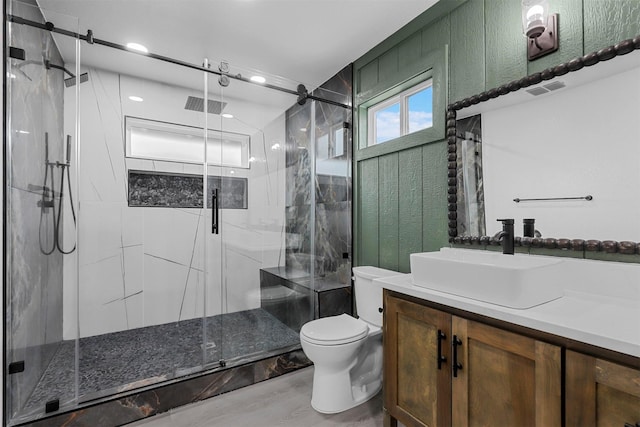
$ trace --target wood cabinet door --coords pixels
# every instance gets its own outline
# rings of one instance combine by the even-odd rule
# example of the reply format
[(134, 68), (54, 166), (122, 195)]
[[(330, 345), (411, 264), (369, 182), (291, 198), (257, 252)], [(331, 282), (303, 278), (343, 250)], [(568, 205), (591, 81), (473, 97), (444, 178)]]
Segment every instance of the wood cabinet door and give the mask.
[(640, 370), (630, 368), (590, 356), (567, 350), (566, 355), (566, 426), (597, 427), (606, 427), (610, 426), (623, 427), (627, 424), (634, 426), (640, 422)]
[[(407, 427), (418, 426), (427, 426), (431, 427), (451, 425), (451, 388), (449, 351), (451, 339), (450, 329), (451, 325), (451, 318), (449, 314), (402, 299), (394, 298), (385, 291), (384, 308), (384, 399), (385, 409), (394, 420), (385, 422), (391, 426), (398, 420)], [(445, 335), (440, 341), (441, 353), (447, 359), (438, 366), (438, 340), (439, 332)]]
[(452, 320), (453, 339), (458, 339), (461, 344), (457, 350), (457, 363), (461, 364), (456, 377), (452, 378), (452, 424), (457, 427), (484, 426), (523, 426), (549, 427), (560, 426), (562, 421), (561, 403), (561, 348), (520, 335), (454, 316)]

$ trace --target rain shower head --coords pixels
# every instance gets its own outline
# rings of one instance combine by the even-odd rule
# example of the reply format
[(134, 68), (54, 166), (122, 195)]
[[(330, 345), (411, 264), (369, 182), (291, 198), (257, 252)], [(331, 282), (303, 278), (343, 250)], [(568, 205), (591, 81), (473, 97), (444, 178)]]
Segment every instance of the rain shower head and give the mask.
[[(53, 64), (48, 60), (44, 61), (45, 68), (49, 69), (53, 68), (58, 69), (63, 71), (71, 77), (64, 80), (65, 87), (73, 87), (76, 83), (76, 76), (68, 70), (63, 66)], [(88, 81), (88, 73), (84, 73), (80, 75), (80, 83), (84, 83), (84, 82)]]
[[(64, 80), (64, 83), (67, 88), (70, 87), (74, 86), (76, 83), (76, 77), (74, 76), (75, 77), (71, 77)], [(84, 73), (80, 75), (80, 83), (84, 83), (84, 82), (88, 81), (89, 78), (88, 73)]]

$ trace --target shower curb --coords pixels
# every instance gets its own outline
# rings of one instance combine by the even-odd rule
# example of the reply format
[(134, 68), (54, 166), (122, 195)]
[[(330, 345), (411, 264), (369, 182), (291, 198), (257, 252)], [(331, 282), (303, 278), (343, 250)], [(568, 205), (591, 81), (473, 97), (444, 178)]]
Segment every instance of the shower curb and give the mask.
[(312, 365), (301, 350), (294, 350), (287, 353), (223, 370), (205, 374), (138, 392), (93, 404), (77, 409), (18, 425), (40, 427), (56, 425), (72, 427), (106, 427), (123, 425), (156, 415), (187, 404), (193, 403), (250, 385)]

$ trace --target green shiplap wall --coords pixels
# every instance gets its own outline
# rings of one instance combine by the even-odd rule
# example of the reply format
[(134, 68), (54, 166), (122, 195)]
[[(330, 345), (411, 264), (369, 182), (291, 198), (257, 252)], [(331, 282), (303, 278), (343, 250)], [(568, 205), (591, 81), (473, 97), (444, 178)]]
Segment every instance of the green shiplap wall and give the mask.
[(409, 262), (409, 253), (422, 252), (423, 232), (423, 217), (415, 214), (422, 211), (424, 198), (423, 189), (423, 170), (422, 147), (418, 147), (399, 152), (398, 179), (399, 192), (398, 197), (399, 210), (398, 227), (398, 238), (399, 242), (398, 249), (398, 271), (410, 271)]
[(485, 87), (485, 46), (484, 11), (484, 0), (470, 0), (465, 5), (454, 10), (451, 14), (450, 60), (452, 64), (466, 64), (462, 66), (450, 67), (450, 79), (452, 83), (449, 88), (450, 100), (459, 100), (483, 91)]
[(522, 33), (521, 14), (521, 2), (512, 0), (485, 0), (485, 26), (485, 83), (487, 88), (493, 88), (525, 76), (527, 69), (526, 46), (524, 37)]
[(377, 157), (371, 159), (358, 162), (356, 175), (358, 177), (359, 182), (355, 198), (356, 202), (355, 218), (358, 229), (354, 237), (355, 246), (361, 249), (358, 254), (358, 265), (379, 265), (379, 248), (380, 244), (379, 231), (379, 183), (378, 178), (379, 162)]
[(398, 194), (399, 190), (399, 159), (398, 152), (378, 157), (379, 163), (378, 174), (379, 235), (380, 241), (385, 243), (380, 245), (380, 249), (379, 253), (380, 259), (379, 263), (380, 267), (398, 271), (399, 229), (398, 224), (400, 207)]
[[(443, 49), (447, 54), (440, 57), (448, 77), (445, 98), (450, 103), (539, 71), (640, 34), (640, 0), (551, 0), (551, 11), (559, 14), (559, 51), (533, 61), (526, 60), (526, 40), (522, 33), (520, 0), (441, 0), (436, 5), (354, 62), (354, 92), (355, 108), (387, 90), (400, 85), (420, 71), (415, 65), (423, 66), (430, 52)], [(378, 150), (374, 157), (365, 154), (367, 147), (355, 153), (354, 178), (354, 252), (356, 265), (374, 265), (403, 272), (410, 272), (409, 253), (434, 250), (448, 245), (447, 208), (447, 144), (443, 134), (441, 138), (426, 140), (421, 145), (388, 150)], [(356, 130), (367, 124), (361, 116), (355, 124)], [(355, 140), (354, 147), (367, 146)], [(362, 137), (355, 131), (355, 139)]]

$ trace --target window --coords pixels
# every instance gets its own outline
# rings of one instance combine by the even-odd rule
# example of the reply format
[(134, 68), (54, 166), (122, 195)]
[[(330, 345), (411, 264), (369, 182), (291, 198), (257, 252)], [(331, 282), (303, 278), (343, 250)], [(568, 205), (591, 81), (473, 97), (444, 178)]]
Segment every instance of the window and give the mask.
[(368, 108), (368, 145), (370, 146), (386, 142), (414, 132), (433, 127), (433, 97), (432, 80), (430, 79)]
[(337, 126), (332, 128), (334, 138), (334, 142), (333, 149), (334, 147), (333, 157), (339, 157), (345, 155), (344, 136), (345, 131), (343, 126)]
[(328, 133), (319, 136), (316, 140), (316, 160), (324, 160), (345, 156), (345, 148), (344, 135), (345, 129), (344, 124), (342, 122), (331, 127)]
[[(127, 157), (187, 163), (204, 163), (204, 145), (203, 130), (200, 128), (126, 116), (125, 120), (126, 136), (126, 153)], [(209, 129), (207, 137), (207, 143), (208, 164), (244, 168), (249, 168), (250, 149), (250, 135), (218, 131)]]

